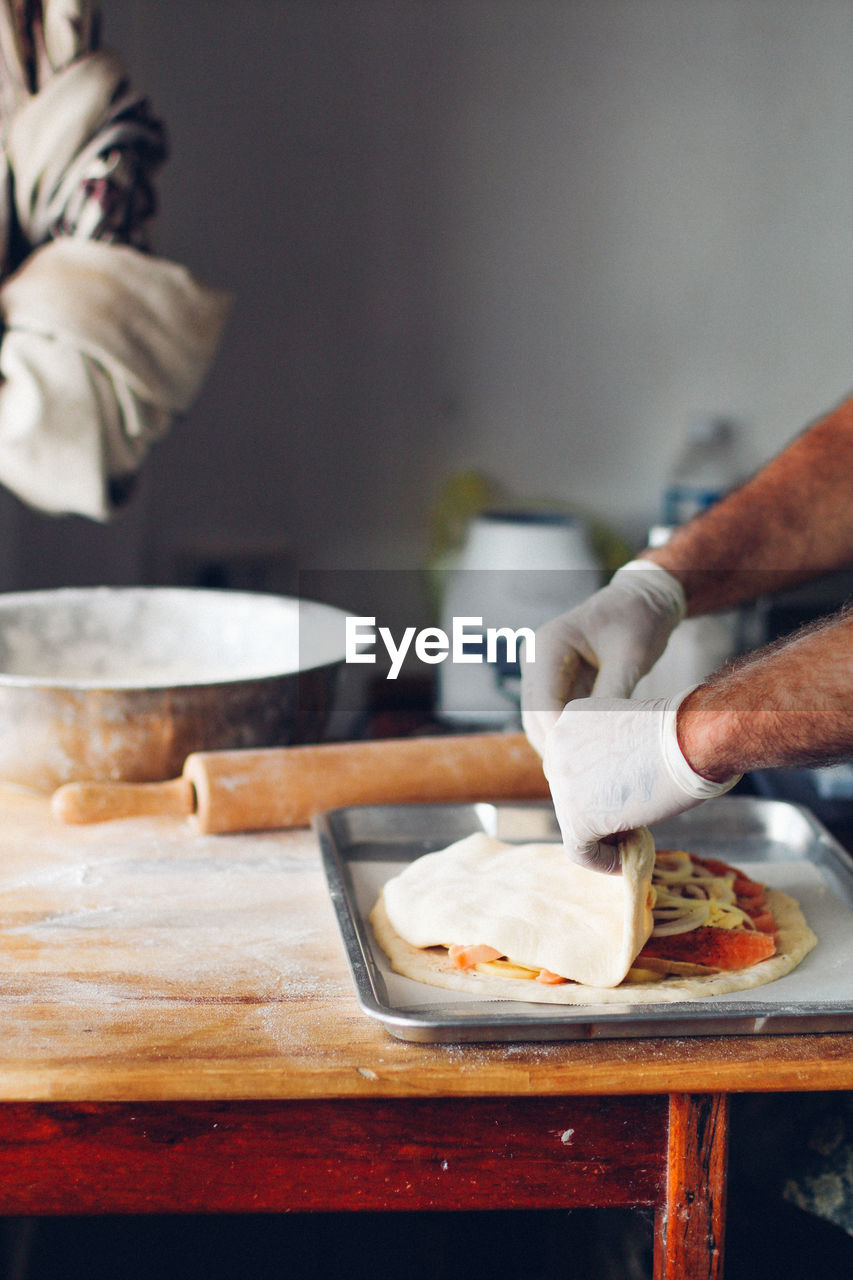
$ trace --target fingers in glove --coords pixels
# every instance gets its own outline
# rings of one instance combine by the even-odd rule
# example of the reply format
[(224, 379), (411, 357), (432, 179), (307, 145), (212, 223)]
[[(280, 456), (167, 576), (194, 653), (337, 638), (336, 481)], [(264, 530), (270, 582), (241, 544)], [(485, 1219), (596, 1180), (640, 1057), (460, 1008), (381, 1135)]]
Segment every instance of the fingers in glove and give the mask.
[(522, 691), (521, 700), (523, 728), (531, 743), (540, 755), (544, 754), (546, 738), (569, 701), (586, 695), (592, 687), (596, 671), (572, 648), (555, 652), (546, 645), (544, 649), (537, 647), (535, 661), (531, 662), (526, 651), (522, 661)]
[(561, 711), (566, 704), (576, 698), (586, 696), (592, 688), (596, 671), (574, 641), (574, 636), (560, 625), (562, 619), (545, 625), (536, 632), (533, 658), (526, 645), (522, 659), (522, 706), (529, 712)]
[(607, 698), (626, 699), (630, 697), (637, 682), (634, 678), (634, 672), (613, 664), (603, 665), (598, 672), (593, 686), (591, 690), (591, 695), (597, 698)]
[(617, 842), (604, 839), (585, 845), (578, 846), (570, 838), (564, 841), (564, 848), (568, 857), (580, 865), (603, 874), (621, 874), (622, 867), (620, 851)]

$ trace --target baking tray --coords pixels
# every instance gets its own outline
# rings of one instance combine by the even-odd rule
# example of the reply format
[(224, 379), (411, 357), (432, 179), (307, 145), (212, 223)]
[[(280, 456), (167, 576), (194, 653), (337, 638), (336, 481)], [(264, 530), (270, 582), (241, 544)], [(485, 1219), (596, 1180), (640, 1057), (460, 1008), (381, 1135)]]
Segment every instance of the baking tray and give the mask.
[(371, 806), (336, 809), (317, 816), (314, 822), (331, 895), (361, 1009), (399, 1039), (423, 1042), (499, 1042), (710, 1035), (746, 1035), (853, 1030), (853, 859), (810, 812), (801, 805), (761, 798), (725, 796), (652, 828), (657, 846), (682, 848), (737, 864), (757, 879), (797, 897), (819, 944), (791, 974), (756, 990), (681, 1002), (646, 1005), (546, 1006), (437, 989), (394, 973), (372, 934), (368, 916), (383, 884), (415, 858), (479, 830), (511, 843), (560, 839), (551, 804), (537, 802)]

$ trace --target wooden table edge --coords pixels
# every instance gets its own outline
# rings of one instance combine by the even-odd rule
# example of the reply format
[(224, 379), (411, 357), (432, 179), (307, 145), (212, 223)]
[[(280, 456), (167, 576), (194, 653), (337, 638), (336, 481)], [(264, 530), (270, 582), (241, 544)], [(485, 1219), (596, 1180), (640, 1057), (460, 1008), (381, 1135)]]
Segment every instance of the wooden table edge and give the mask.
[(371, 1057), (326, 1071), (294, 1072), (292, 1065), (270, 1066), (256, 1072), (247, 1071), (245, 1063), (235, 1064), (233, 1071), (219, 1063), (198, 1061), (172, 1066), (167, 1073), (153, 1072), (148, 1065), (98, 1069), (91, 1064), (80, 1065), (0, 1067), (0, 1103), (31, 1102), (135, 1102), (294, 1101), (321, 1098), (332, 1100), (360, 1099), (564, 1097), (721, 1093), (831, 1092), (853, 1089), (853, 1047), (850, 1059), (835, 1061), (793, 1058), (783, 1063), (740, 1062), (724, 1065), (705, 1062), (694, 1064), (650, 1064), (648, 1069), (617, 1071), (587, 1063), (573, 1069), (571, 1064), (554, 1063), (547, 1072), (473, 1070), (463, 1076), (456, 1065), (431, 1075), (426, 1071), (415, 1085), (405, 1065), (386, 1068)]

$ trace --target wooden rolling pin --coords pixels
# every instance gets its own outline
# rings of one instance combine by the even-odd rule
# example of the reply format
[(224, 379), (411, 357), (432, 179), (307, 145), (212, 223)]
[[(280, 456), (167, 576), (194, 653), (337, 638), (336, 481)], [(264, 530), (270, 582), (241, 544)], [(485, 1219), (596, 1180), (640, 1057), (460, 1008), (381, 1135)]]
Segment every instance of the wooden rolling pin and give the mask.
[(194, 753), (187, 757), (181, 777), (164, 782), (145, 783), (71, 782), (57, 789), (52, 799), (53, 814), (64, 823), (89, 823), (134, 816), (167, 814), (191, 817), (200, 833), (220, 833), (306, 826), (316, 812), (349, 805), (430, 802), (466, 802), (491, 799), (540, 799), (550, 795), (540, 759), (523, 734), (498, 733), (377, 740), (292, 747)]

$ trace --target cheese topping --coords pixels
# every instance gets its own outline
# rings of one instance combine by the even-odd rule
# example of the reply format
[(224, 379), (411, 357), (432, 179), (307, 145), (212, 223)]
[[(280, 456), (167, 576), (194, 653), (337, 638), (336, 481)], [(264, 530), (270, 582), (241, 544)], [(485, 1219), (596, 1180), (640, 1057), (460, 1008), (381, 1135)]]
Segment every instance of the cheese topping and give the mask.
[(734, 871), (720, 877), (709, 871), (683, 851), (662, 850), (657, 853), (652, 880), (654, 899), (653, 908), (654, 924), (652, 937), (674, 936), (705, 925), (726, 928), (754, 928), (753, 920), (737, 904)]

